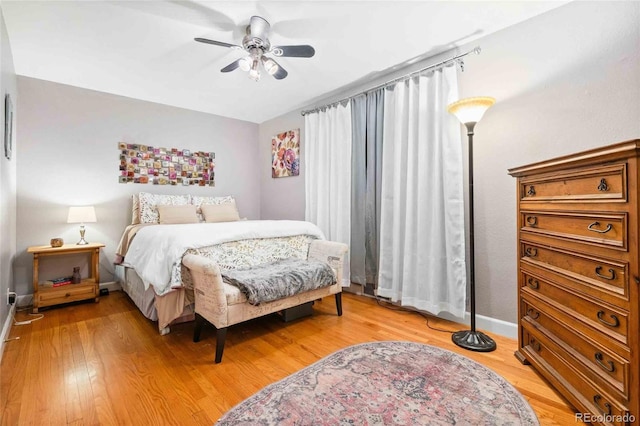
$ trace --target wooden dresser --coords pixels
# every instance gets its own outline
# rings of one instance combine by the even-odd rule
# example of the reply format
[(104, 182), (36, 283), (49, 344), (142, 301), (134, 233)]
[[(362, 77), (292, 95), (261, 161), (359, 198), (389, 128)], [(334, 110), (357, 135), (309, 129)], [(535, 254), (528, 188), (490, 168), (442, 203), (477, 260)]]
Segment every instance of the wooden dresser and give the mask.
[(531, 363), (576, 409), (578, 419), (597, 424), (631, 424), (640, 422), (640, 313), (639, 229), (638, 218), (640, 192), (639, 185), (639, 170), (640, 140), (634, 140), (508, 170), (517, 180), (519, 346), (515, 356), (524, 363)]

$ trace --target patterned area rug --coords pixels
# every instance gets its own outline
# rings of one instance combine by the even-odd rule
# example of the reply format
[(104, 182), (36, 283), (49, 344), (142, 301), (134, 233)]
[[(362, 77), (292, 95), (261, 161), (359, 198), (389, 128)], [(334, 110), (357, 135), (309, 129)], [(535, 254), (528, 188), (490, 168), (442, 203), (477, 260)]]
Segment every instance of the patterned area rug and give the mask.
[(217, 422), (224, 425), (467, 425), (538, 425), (537, 417), (522, 395), (503, 378), (475, 361), (449, 351), (413, 342), (388, 341), (356, 345), (341, 350), (271, 385), (234, 407)]

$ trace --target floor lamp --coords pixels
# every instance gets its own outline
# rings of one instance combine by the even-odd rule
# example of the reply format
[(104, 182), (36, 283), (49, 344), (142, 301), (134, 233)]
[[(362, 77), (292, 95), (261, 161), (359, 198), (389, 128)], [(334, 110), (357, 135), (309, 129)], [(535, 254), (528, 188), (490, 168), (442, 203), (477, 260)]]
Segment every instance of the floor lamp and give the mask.
[(474, 129), (476, 125), (480, 120), (487, 109), (495, 103), (495, 99), (488, 97), (475, 97), (460, 100), (449, 105), (446, 109), (458, 118), (460, 122), (464, 124), (467, 130), (468, 139), (469, 185), (470, 249), (470, 288), (471, 330), (465, 330), (456, 332), (452, 335), (452, 339), (455, 344), (465, 349), (482, 352), (489, 352), (496, 349), (496, 345), (495, 341), (485, 334), (476, 330), (475, 295), (475, 263), (474, 240), (474, 215), (473, 172), (473, 141)]

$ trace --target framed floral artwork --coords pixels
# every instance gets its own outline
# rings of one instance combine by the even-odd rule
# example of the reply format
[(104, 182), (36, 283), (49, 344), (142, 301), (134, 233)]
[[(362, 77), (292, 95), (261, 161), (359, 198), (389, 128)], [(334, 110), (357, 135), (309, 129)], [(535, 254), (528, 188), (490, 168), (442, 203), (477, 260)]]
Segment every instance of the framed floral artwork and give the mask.
[(291, 176), (298, 176), (300, 172), (300, 129), (294, 129), (276, 135), (272, 137), (272, 178), (286, 177)]

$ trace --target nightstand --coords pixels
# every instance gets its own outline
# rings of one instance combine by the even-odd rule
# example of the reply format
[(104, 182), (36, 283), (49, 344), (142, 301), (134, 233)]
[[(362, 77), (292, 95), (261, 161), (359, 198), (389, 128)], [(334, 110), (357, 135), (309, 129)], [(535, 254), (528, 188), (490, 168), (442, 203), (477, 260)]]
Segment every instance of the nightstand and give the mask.
[[(97, 302), (99, 301), (99, 263), (100, 249), (106, 245), (99, 243), (90, 243), (85, 245), (66, 244), (60, 247), (42, 246), (33, 246), (28, 248), (27, 252), (33, 254), (33, 286), (34, 290), (33, 301), (33, 313), (37, 313), (40, 307), (50, 306), (82, 300), (93, 299)], [(90, 274), (88, 278), (83, 278), (80, 284), (71, 284), (58, 287), (45, 287), (39, 286), (39, 259), (43, 257), (61, 256), (86, 253), (91, 255), (90, 270)]]

